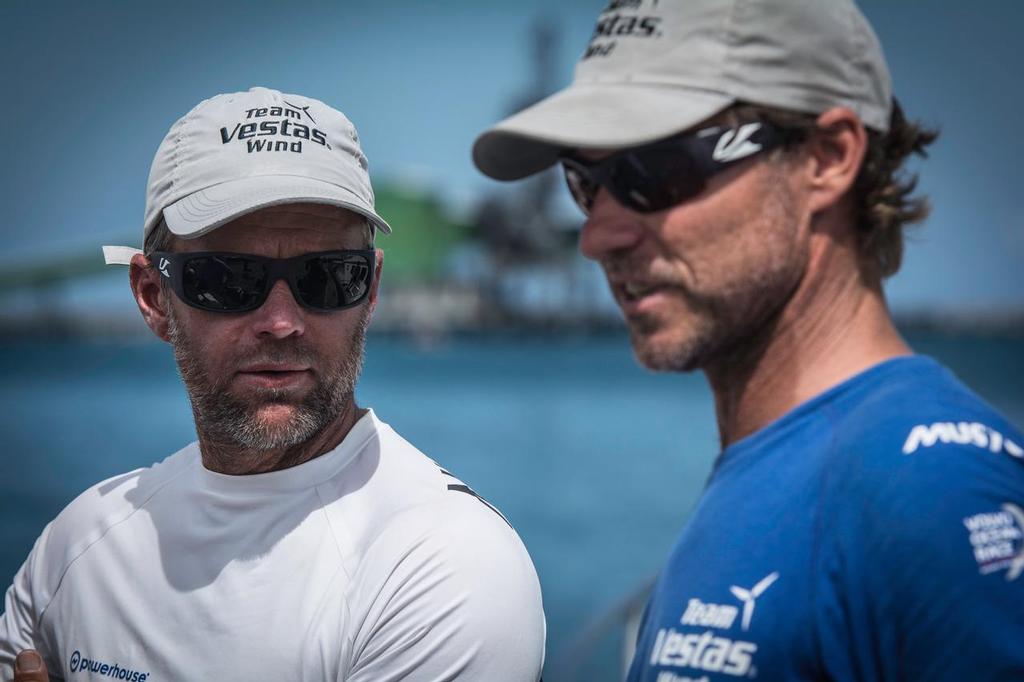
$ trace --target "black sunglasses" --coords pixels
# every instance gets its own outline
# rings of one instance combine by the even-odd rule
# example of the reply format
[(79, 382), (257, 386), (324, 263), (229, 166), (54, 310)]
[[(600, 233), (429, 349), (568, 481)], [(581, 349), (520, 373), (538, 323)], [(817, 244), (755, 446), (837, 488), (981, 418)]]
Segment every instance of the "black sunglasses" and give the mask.
[(618, 152), (598, 161), (590, 162), (568, 155), (561, 158), (567, 184), (574, 199), (584, 213), (588, 216), (600, 187), (605, 187), (619, 203), (638, 212), (649, 213), (667, 209), (699, 194), (706, 186), (708, 178), (736, 163), (758, 153), (772, 149), (785, 141), (782, 131), (766, 122), (759, 121), (739, 125), (735, 128), (713, 127), (675, 136)]
[(203, 310), (222, 312), (244, 312), (259, 308), (266, 300), (273, 285), (280, 279), (286, 280), (295, 299), (305, 308), (317, 311), (334, 311), (356, 306), (365, 300), (372, 284), (375, 262), (375, 250), (367, 249), (318, 252), (285, 259), (280, 259), (226, 252), (155, 252), (149, 257), (162, 276), (168, 278), (175, 293), (186, 304)]

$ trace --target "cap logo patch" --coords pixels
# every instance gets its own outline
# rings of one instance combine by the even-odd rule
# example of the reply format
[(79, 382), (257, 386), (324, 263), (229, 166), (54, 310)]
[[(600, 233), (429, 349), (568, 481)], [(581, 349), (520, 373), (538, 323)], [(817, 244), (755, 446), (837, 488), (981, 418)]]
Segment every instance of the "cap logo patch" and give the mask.
[(611, 0), (599, 17), (590, 41), (582, 58), (586, 60), (592, 57), (601, 57), (610, 55), (614, 50), (620, 37), (652, 38), (661, 36), (661, 32), (658, 28), (662, 18), (655, 15), (641, 14), (645, 5), (649, 5), (651, 10), (657, 8), (658, 0)]
[[(284, 151), (302, 154), (304, 141), (312, 142), (331, 150), (324, 132), (316, 127), (316, 123), (309, 111), (309, 106), (299, 107), (286, 102), (287, 106), (253, 108), (245, 110), (245, 119), (234, 124), (233, 128), (221, 127), (220, 132), (222, 144), (234, 142), (240, 143), (244, 141), (247, 153)], [(302, 122), (305, 116), (313, 125), (308, 125)]]

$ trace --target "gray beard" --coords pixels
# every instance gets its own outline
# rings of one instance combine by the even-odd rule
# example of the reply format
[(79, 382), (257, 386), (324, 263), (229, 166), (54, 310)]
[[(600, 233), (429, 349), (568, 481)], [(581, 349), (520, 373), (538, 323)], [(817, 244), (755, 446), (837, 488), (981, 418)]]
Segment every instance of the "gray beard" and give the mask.
[[(253, 402), (241, 401), (228, 393), (230, 373), (217, 382), (204, 367), (197, 344), (180, 326), (172, 311), (169, 317), (168, 331), (180, 374), (188, 392), (198, 433), (215, 443), (257, 451), (267, 451), (293, 447), (309, 441), (318, 434), (341, 413), (351, 399), (363, 365), (366, 333), (370, 318), (368, 305), (357, 323), (348, 352), (336, 365), (319, 374), (316, 385), (297, 405), (292, 419), (285, 425), (269, 424), (260, 419), (257, 411), (259, 406), (284, 401), (288, 392), (273, 389), (261, 391)], [(267, 343), (253, 352), (247, 361), (282, 363), (296, 361), (317, 365), (321, 359), (298, 339), (283, 339)]]

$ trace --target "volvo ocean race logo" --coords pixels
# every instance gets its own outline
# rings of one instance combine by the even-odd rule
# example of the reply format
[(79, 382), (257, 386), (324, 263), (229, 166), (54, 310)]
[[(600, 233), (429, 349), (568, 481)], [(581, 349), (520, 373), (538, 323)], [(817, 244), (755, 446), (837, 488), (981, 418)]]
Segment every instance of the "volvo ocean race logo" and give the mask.
[(1016, 580), (1024, 569), (1024, 512), (1019, 505), (1007, 502), (1002, 505), (999, 511), (976, 514), (963, 519), (963, 523), (969, 534), (969, 540), (980, 571), (983, 575), (1006, 569), (1006, 581)]
[[(685, 626), (708, 628), (703, 633), (681, 632), (673, 628), (663, 628), (659, 630), (648, 660), (652, 666), (683, 668), (700, 672), (719, 673), (732, 676), (754, 678), (758, 672), (753, 664), (758, 645), (753, 642), (721, 636), (713, 630), (731, 630), (739, 617), (742, 632), (749, 630), (754, 616), (757, 601), (779, 578), (779, 572), (772, 572), (749, 588), (732, 585), (729, 590), (741, 605), (708, 603), (696, 598), (690, 598), (679, 622)], [(697, 678), (682, 676), (670, 671), (661, 671), (657, 678), (657, 682), (694, 682), (698, 680), (708, 680), (706, 676)]]
[(85, 673), (91, 673), (115, 680), (122, 680), (126, 682), (145, 682), (151, 673), (129, 669), (115, 663), (109, 663), (89, 658), (76, 649), (70, 657), (69, 666), (70, 674)]

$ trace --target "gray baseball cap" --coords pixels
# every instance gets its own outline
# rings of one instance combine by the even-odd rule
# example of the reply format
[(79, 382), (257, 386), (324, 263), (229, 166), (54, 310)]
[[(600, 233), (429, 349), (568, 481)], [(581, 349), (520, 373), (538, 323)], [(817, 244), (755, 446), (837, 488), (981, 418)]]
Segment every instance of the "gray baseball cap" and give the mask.
[[(222, 94), (205, 100), (172, 125), (156, 153), (149, 174), (142, 243), (163, 216), (170, 232), (185, 239), (200, 236), (242, 215), (265, 207), (291, 203), (315, 203), (339, 206), (365, 216), (374, 227), (390, 234), (391, 227), (376, 213), (367, 160), (360, 147), (357, 132), (350, 120), (341, 112), (315, 99), (256, 86), (245, 92)], [(137, 248), (104, 246), (105, 257), (109, 264), (127, 264)]]
[(571, 148), (623, 148), (651, 142), (687, 129), (740, 101), (815, 114), (836, 106), (849, 106), (869, 129), (887, 132), (892, 104), (890, 75), (877, 36), (852, 0), (611, 0), (599, 17), (592, 38), (576, 67), (572, 85), (495, 125), (476, 139), (472, 160), (484, 174), (500, 180), (514, 180), (540, 171), (555, 163), (560, 153)]

